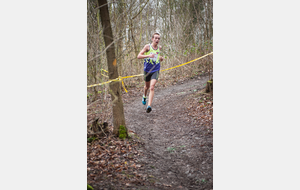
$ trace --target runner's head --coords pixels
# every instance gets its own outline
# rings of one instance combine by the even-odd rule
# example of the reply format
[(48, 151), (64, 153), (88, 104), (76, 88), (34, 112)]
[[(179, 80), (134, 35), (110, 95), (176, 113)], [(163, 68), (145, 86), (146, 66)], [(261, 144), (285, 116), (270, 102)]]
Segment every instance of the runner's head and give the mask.
[(152, 40), (153, 44), (157, 44), (156, 45), (159, 43), (160, 39), (160, 34), (157, 32), (155, 32), (152, 36)]

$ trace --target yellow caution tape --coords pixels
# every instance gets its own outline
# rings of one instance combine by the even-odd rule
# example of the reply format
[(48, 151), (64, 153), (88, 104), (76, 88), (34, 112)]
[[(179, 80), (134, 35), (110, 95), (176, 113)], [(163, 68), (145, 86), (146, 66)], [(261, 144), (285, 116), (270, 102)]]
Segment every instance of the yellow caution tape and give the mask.
[(172, 67), (167, 69), (162, 70), (161, 72), (165, 71), (179, 67), (181, 67), (182, 66), (190, 63), (196, 61), (205, 57), (211, 54), (213, 54), (213, 52), (210, 53), (203, 56), (190, 61), (177, 66)]
[[(123, 79), (130, 78), (131, 78), (144, 75), (145, 74), (137, 74), (139, 75), (135, 75), (123, 77), (119, 76), (118, 78), (110, 80), (109, 81), (97, 84), (95, 84), (87, 86), (87, 88), (101, 85), (111, 83), (109, 82), (117, 81), (121, 81), (122, 83), (122, 85), (126, 93), (128, 92), (125, 87), (123, 80)], [(162, 70), (161, 72), (162, 72), (172, 69), (180, 67), (190, 63), (196, 61), (205, 57), (214, 53), (212, 52), (210, 53), (209, 53), (205, 55), (190, 61), (173, 67), (166, 69)], [(109, 77), (106, 75), (102, 74), (102, 71), (109, 72), (103, 69), (101, 69), (101, 74), (104, 76)]]
[(122, 81), (122, 85), (126, 93), (128, 92), (125, 87), (123, 80)]
[(106, 77), (109, 78), (108, 76), (103, 74), (102, 71), (109, 72), (103, 69), (101, 69), (101, 74)]

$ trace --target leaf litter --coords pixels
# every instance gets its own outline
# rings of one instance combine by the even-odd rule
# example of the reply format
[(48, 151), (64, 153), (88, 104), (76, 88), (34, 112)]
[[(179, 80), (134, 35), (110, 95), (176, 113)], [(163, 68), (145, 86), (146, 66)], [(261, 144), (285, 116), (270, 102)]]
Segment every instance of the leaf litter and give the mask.
[[(135, 187), (143, 189), (153, 188), (154, 189), (177, 189), (167, 181), (159, 182), (159, 176), (155, 175), (147, 170), (148, 166), (152, 169), (159, 169), (159, 166), (154, 164), (150, 165), (142, 159), (145, 158), (151, 160), (151, 152), (148, 152), (145, 147), (145, 141), (141, 139), (137, 136), (136, 132), (130, 131), (131, 137), (124, 140), (112, 136), (112, 126), (109, 126), (111, 132), (106, 136), (97, 136), (98, 139), (91, 143), (87, 143), (87, 182), (93, 186), (95, 190), (100, 189), (135, 189)], [(199, 89), (193, 89), (192, 94), (186, 93), (180, 93), (175, 96), (184, 96), (184, 102), (181, 104), (185, 106), (185, 112), (177, 117), (182, 117), (182, 114), (186, 114), (186, 118), (193, 123), (194, 127), (198, 128), (200, 132), (205, 132), (206, 138), (212, 139), (213, 127), (213, 96), (205, 93)], [(88, 104), (88, 124), (97, 117), (101, 118), (101, 121), (107, 121), (112, 124), (111, 110), (109, 105), (110, 97), (108, 94), (106, 101), (101, 100), (102, 105), (96, 102)], [(124, 104), (130, 104), (140, 96), (142, 88), (135, 86), (127, 88), (128, 92), (122, 95)], [(197, 148), (201, 153), (212, 154), (212, 140), (204, 142), (202, 140), (197, 143), (193, 143), (188, 147)], [(206, 177), (207, 183), (203, 184), (201, 189), (212, 189), (212, 173), (210, 174), (210, 169), (201, 168), (200, 174)], [(190, 187), (187, 183), (199, 185), (200, 178), (192, 181), (186, 178), (185, 183), (181, 183), (177, 188)], [(172, 82), (164, 84), (155, 89), (163, 89), (179, 83), (184, 84), (180, 78), (176, 83)], [(184, 153), (185, 145), (177, 146), (176, 152), (171, 155), (173, 157), (178, 155), (180, 151)], [(201, 161), (202, 166), (212, 163), (212, 158), (203, 157), (206, 161)], [(97, 111), (105, 105), (105, 112)], [(191, 175), (189, 170), (186, 175)], [(167, 150), (165, 154), (171, 154)]]

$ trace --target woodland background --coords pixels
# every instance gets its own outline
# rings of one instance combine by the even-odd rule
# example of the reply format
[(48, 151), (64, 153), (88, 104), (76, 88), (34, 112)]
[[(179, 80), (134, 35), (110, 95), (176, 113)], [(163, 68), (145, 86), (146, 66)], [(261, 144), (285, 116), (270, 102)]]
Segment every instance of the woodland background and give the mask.
[[(162, 46), (162, 52), (165, 59), (161, 65), (161, 69), (165, 69), (191, 60), (211, 52), (213, 48), (213, 1), (207, 0), (193, 0), (189, 1), (179, 0), (124, 0), (114, 1), (108, 0), (108, 4), (111, 24), (113, 32), (118, 69), (119, 76), (129, 76), (143, 73), (143, 61), (137, 59), (138, 52), (147, 44), (151, 42), (151, 37), (154, 32), (159, 32), (161, 35), (160, 45)], [(109, 80), (100, 73), (106, 74), (101, 69), (107, 70), (107, 64), (103, 34), (99, 13), (100, 8), (95, 0), (87, 0), (87, 85), (95, 84), (107, 81)], [(197, 61), (186, 66), (160, 73), (160, 81), (196, 75), (202, 72), (209, 72), (211, 75), (212, 67), (212, 57)], [(99, 93), (105, 100), (108, 94), (108, 84), (91, 88), (88, 88), (87, 96), (88, 102), (92, 102), (96, 100)], [(123, 80), (127, 87), (143, 83), (142, 77)]]

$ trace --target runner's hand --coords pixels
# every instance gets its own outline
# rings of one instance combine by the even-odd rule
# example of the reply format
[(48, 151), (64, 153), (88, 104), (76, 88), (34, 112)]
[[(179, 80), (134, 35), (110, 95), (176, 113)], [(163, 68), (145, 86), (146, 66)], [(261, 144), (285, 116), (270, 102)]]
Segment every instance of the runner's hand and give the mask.
[(164, 58), (161, 56), (160, 55), (159, 60), (162, 62)]
[(149, 57), (150, 58), (154, 58), (154, 54), (150, 54)]

